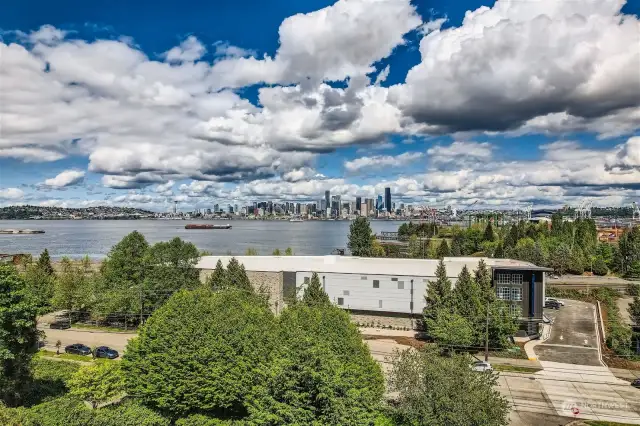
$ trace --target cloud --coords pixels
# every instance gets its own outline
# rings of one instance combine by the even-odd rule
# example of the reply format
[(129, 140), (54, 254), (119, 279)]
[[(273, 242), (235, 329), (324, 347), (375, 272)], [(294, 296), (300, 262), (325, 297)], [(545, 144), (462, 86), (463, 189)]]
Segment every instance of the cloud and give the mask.
[(30, 33), (26, 38), (32, 43), (40, 43), (50, 45), (57, 43), (64, 39), (67, 33), (50, 25), (43, 25), (37, 30)]
[(47, 179), (43, 182), (43, 185), (52, 188), (62, 188), (75, 185), (83, 181), (85, 175), (85, 171), (75, 170), (65, 170), (53, 178)]
[(640, 137), (636, 136), (629, 139), (623, 144), (617, 147), (615, 154), (611, 155), (606, 161), (606, 166), (607, 170), (617, 169), (626, 170), (640, 170)]
[(247, 49), (232, 45), (227, 42), (219, 41), (214, 44), (215, 50), (214, 55), (219, 57), (234, 58), (238, 58), (250, 56), (254, 56), (258, 53), (255, 50)]
[(589, 121), (629, 108), (637, 109), (637, 101), (640, 97), (640, 49), (627, 49), (638, 44), (640, 25), (637, 16), (620, 14), (624, 1), (616, 0), (559, 2), (555, 0), (517, 1), (498, 0), (492, 8), (484, 6), (467, 13), (461, 26), (431, 31), (420, 42), (421, 63), (412, 68), (407, 75), (405, 83), (391, 88), (391, 99), (417, 122), (435, 126), (442, 132), (475, 130), (502, 131), (518, 128), (536, 117), (564, 113), (573, 120)]
[(183, 41), (180, 45), (172, 48), (163, 55), (168, 62), (192, 62), (198, 60), (206, 53), (206, 49), (202, 43), (194, 36), (190, 36)]
[(391, 167), (400, 167), (405, 166), (424, 157), (424, 153), (416, 152), (407, 152), (396, 156), (387, 155), (383, 156), (361, 157), (344, 163), (345, 169), (350, 172), (357, 172), (367, 168), (370, 172), (374, 172)]
[(21, 189), (17, 188), (3, 188), (5, 189), (0, 189), (0, 199), (5, 200), (19, 200), (23, 198), (25, 194)]
[(432, 164), (448, 164), (452, 163), (463, 164), (473, 164), (482, 161), (486, 161), (490, 159), (493, 153), (493, 146), (487, 142), (482, 143), (459, 141), (455, 141), (449, 145), (437, 145), (426, 150)]

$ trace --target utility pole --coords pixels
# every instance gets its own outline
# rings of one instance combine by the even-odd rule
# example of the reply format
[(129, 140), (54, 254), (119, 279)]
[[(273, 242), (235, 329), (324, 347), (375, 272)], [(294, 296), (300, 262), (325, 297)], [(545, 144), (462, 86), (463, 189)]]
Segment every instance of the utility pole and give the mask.
[(485, 336), (485, 362), (488, 362), (489, 352), (489, 304), (489, 300), (487, 297), (486, 315)]
[(140, 301), (140, 310), (141, 308), (140, 315), (140, 327), (142, 326), (143, 322), (143, 300), (142, 291), (142, 287), (140, 287), (140, 293), (139, 291)]

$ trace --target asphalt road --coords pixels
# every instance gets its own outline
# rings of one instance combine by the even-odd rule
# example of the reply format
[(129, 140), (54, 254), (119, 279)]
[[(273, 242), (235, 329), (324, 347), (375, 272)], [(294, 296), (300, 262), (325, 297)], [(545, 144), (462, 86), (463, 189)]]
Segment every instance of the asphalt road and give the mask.
[(45, 347), (50, 350), (55, 350), (55, 344), (57, 340), (61, 340), (61, 347), (63, 348), (68, 345), (76, 343), (81, 343), (90, 347), (97, 346), (108, 346), (116, 350), (123, 355), (128, 340), (137, 335), (133, 334), (116, 333), (70, 329), (62, 330), (39, 326), (38, 328), (45, 333)]
[(558, 310), (550, 309), (545, 309), (545, 315), (554, 320), (549, 339), (542, 344), (536, 346), (534, 350), (540, 361), (547, 361), (579, 365), (601, 366), (598, 349), (598, 337), (595, 324), (595, 306), (589, 303), (572, 300), (564, 300), (566, 305)]

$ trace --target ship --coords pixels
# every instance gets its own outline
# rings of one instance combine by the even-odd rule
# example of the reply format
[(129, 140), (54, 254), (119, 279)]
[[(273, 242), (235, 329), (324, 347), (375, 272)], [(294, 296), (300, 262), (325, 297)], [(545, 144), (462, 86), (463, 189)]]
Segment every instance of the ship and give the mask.
[(289, 219), (289, 222), (302, 222), (304, 221), (300, 218), (293, 218)]
[(230, 229), (233, 227), (229, 224), (222, 225), (204, 224), (187, 224), (186, 226), (185, 224), (185, 229), (207, 229), (205, 230), (214, 229)]

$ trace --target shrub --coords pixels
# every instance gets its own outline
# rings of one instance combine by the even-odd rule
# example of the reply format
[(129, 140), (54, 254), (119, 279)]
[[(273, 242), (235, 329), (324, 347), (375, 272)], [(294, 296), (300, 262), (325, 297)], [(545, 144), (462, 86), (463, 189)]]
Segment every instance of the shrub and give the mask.
[(627, 294), (631, 296), (640, 296), (640, 284), (634, 283), (630, 283), (627, 287)]

